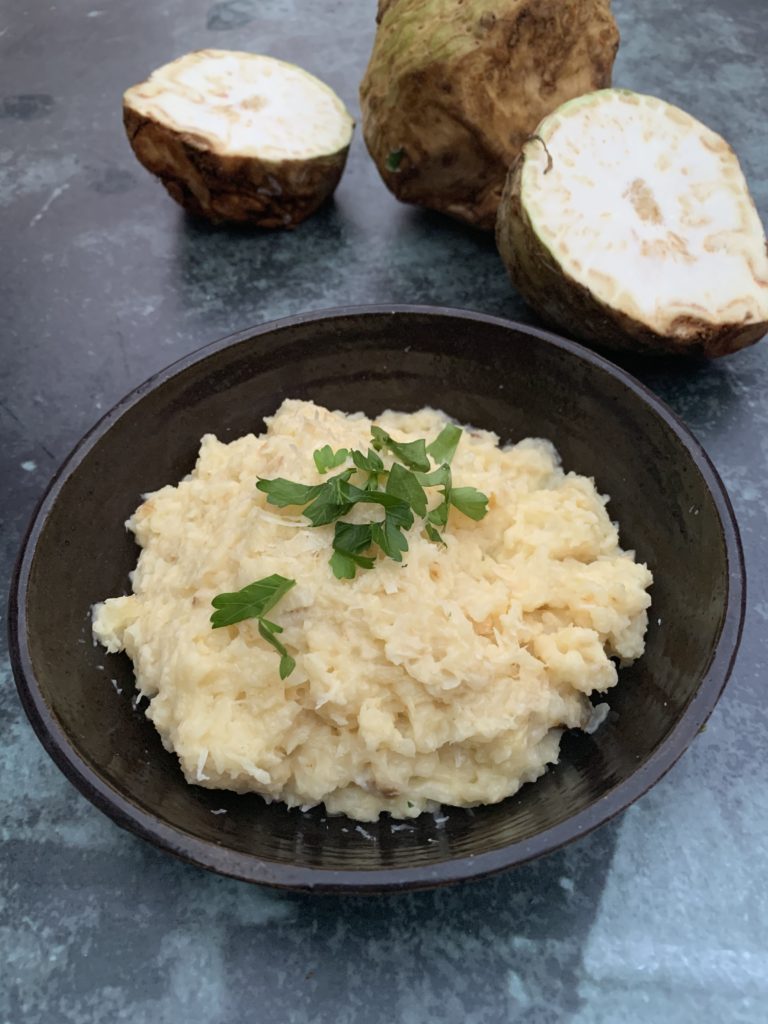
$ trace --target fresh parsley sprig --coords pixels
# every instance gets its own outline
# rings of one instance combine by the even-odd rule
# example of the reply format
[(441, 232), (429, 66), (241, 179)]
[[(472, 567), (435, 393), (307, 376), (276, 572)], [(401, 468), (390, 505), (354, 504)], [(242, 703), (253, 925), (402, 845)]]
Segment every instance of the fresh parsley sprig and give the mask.
[(213, 598), (212, 605), (215, 610), (210, 618), (213, 629), (232, 625), (246, 619), (257, 618), (260, 635), (280, 653), (280, 678), (285, 679), (295, 668), (295, 662), (275, 635), (283, 632), (283, 628), (265, 618), (266, 613), (295, 585), (297, 581), (275, 574), (250, 584), (236, 592), (220, 594)]
[[(335, 523), (330, 567), (338, 579), (353, 579), (358, 569), (371, 570), (376, 562), (371, 549), (378, 547), (384, 555), (399, 563), (409, 546), (404, 531), (413, 526), (415, 515), (423, 520), (425, 533), (432, 542), (445, 543), (437, 527), (445, 528), (451, 507), (477, 522), (487, 514), (488, 497), (473, 487), (453, 488), (451, 464), (462, 435), (461, 428), (448, 424), (429, 445), (423, 438), (410, 442), (397, 442), (379, 426), (371, 426), (371, 447), (365, 452), (326, 445), (312, 453), (318, 473), (323, 475), (351, 460), (354, 465), (318, 484), (307, 485), (280, 478), (258, 480), (256, 487), (267, 495), (267, 502), (278, 507), (304, 506), (303, 515), (313, 527)], [(234, 592), (220, 594), (213, 599), (212, 629), (227, 626), (256, 617), (260, 636), (280, 654), (280, 678), (285, 679), (296, 666), (278, 636), (284, 629), (264, 616), (297, 582), (274, 573)], [(383, 519), (366, 524), (352, 524), (342, 519), (357, 504), (375, 504), (383, 509)], [(439, 486), (442, 500), (430, 511), (426, 489)], [(378, 452), (387, 450), (395, 459), (388, 470)], [(356, 471), (367, 475), (363, 488), (350, 481)]]
[[(259, 480), (256, 487), (266, 494), (269, 503), (281, 507), (305, 505), (303, 514), (314, 527), (336, 522), (330, 566), (337, 578), (352, 579), (358, 568), (369, 569), (375, 564), (370, 548), (377, 547), (388, 557), (400, 562), (408, 544), (403, 531), (412, 527), (415, 515), (425, 520), (424, 529), (431, 541), (443, 542), (438, 527), (446, 527), (451, 506), (474, 520), (481, 519), (487, 512), (487, 497), (473, 487), (453, 488), (450, 464), (454, 456), (462, 434), (461, 428), (448, 424), (429, 445), (422, 439), (399, 443), (378, 425), (371, 428), (371, 447), (366, 451), (339, 449), (336, 453), (328, 444), (315, 451), (313, 457), (319, 472), (338, 467), (349, 458), (353, 466), (317, 485), (303, 485), (280, 478)], [(356, 525), (341, 521), (355, 504), (381, 504), (385, 518), (372, 524)], [(430, 511), (425, 487), (441, 486), (442, 501)], [(350, 481), (355, 470), (368, 474), (364, 486), (360, 488)], [(396, 459), (387, 471), (379, 452), (386, 450)], [(383, 490), (379, 486), (384, 476), (386, 480)], [(439, 464), (432, 470), (431, 460)]]

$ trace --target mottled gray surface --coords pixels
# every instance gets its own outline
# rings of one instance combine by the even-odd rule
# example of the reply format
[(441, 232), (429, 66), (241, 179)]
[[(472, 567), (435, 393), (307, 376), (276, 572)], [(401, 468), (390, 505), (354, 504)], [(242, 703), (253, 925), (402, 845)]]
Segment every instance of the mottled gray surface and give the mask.
[[(768, 842), (767, 677), (766, 484), (768, 343), (709, 367), (646, 369), (642, 374), (702, 438), (732, 492), (751, 570), (750, 608), (742, 650), (731, 685), (703, 735), (670, 775), (622, 818), (575, 846), (505, 877), (441, 893), (364, 900), (276, 895), (184, 867), (116, 828), (74, 791), (47, 759), (20, 712), (6, 661), (0, 685), (0, 837), (3, 843), (0, 882), (0, 1020), (14, 1024), (308, 1022), (467, 1023), (760, 1022), (768, 1019), (768, 898), (764, 881)], [(166, 0), (158, 4), (73, 0), (0, 4), (0, 266), (3, 519), (1, 559), (8, 570), (34, 502), (68, 447), (125, 391), (176, 357), (247, 324), (310, 308), (380, 301), (442, 303), (534, 320), (507, 284), (491, 240), (431, 215), (399, 207), (380, 184), (358, 134), (335, 202), (292, 235), (216, 231), (190, 222), (135, 162), (122, 135), (118, 106), (122, 89), (174, 55), (203, 46), (254, 49), (298, 61), (327, 79), (353, 108), (372, 33), (373, 0)], [(615, 0), (624, 42), (615, 72), (617, 83), (676, 100), (728, 137), (738, 152), (766, 220), (766, 0)]]

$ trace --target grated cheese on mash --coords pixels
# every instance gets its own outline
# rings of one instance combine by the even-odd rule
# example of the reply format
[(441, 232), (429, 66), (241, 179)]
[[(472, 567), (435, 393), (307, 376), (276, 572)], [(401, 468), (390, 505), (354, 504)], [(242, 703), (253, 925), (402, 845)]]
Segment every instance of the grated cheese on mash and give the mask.
[[(111, 652), (126, 651), (134, 663), (137, 687), (150, 701), (147, 711), (168, 750), (176, 751), (187, 782), (211, 788), (257, 793), (302, 808), (324, 803), (328, 811), (369, 822), (385, 811), (404, 819), (445, 804), (464, 807), (501, 801), (557, 761), (562, 728), (587, 726), (592, 710), (587, 695), (616, 685), (614, 657), (630, 662), (643, 654), (652, 573), (619, 546), (618, 533), (592, 480), (561, 469), (556, 451), (549, 442), (531, 438), (502, 449), (493, 433), (466, 428), (452, 463), (454, 483), (477, 488), (489, 496), (489, 514), (475, 522), (452, 509), (442, 546), (424, 538), (419, 518), (410, 532), (402, 565), (380, 555), (373, 569), (339, 581), (328, 567), (334, 525), (311, 528), (298, 509), (269, 507), (255, 483), (262, 477), (320, 483), (311, 453), (322, 446), (368, 449), (371, 420), (288, 399), (267, 422), (268, 431), (223, 444), (210, 434), (203, 437), (196, 467), (182, 482), (150, 494), (126, 524), (142, 548), (129, 596), (112, 598), (94, 608), (94, 636)], [(259, 635), (255, 619), (213, 631), (210, 600), (275, 572), (298, 582), (269, 614), (284, 630), (280, 638), (297, 663), (291, 676), (280, 680), (275, 652)], [(449, 418), (425, 408), (413, 415), (387, 411), (375, 420), (397, 440), (434, 439)], [(370, 506), (352, 509), (346, 520), (370, 522)]]

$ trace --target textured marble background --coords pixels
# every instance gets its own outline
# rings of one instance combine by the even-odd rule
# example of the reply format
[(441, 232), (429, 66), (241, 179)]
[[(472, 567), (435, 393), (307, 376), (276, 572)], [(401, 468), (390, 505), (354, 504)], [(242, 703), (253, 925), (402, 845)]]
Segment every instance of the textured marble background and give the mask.
[[(768, 343), (709, 367), (646, 369), (642, 376), (675, 408), (708, 447), (734, 498), (750, 569), (750, 607), (744, 642), (732, 681), (707, 730), (668, 777), (620, 819), (565, 851), (500, 878), (449, 891), (365, 900), (272, 894), (179, 864), (120, 830), (79, 796), (47, 759), (20, 711), (3, 647), (0, 692), (0, 1022), (32, 1024), (236, 1024), (241, 1021), (484, 1024), (762, 1022), (768, 1019), (768, 851), (766, 498)], [(335, 202), (293, 234), (251, 234), (209, 229), (189, 221), (135, 162), (121, 133), (120, 92), (175, 55), (204, 46), (253, 49), (296, 61), (330, 81), (352, 109), (373, 33), (374, 0), (165, 0), (161, 3), (73, 0), (0, 3), (0, 391), (3, 568), (9, 573), (26, 520), (52, 472), (71, 446), (123, 393), (172, 360), (231, 330), (297, 311), (348, 303), (388, 301), (455, 305), (536, 321), (510, 289), (490, 239), (429, 214), (400, 207), (381, 186), (358, 133)], [(614, 82), (677, 101), (730, 139), (740, 156), (766, 221), (767, 0), (614, 0), (623, 39)]]

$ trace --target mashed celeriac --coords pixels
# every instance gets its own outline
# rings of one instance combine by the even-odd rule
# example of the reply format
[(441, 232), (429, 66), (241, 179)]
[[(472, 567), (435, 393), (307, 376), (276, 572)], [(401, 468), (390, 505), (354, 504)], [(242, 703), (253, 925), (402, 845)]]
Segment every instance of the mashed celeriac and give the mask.
[[(94, 608), (94, 636), (112, 652), (125, 650), (133, 660), (138, 690), (150, 699), (147, 711), (168, 749), (177, 752), (186, 780), (201, 786), (259, 793), (292, 806), (326, 805), (327, 810), (366, 822), (384, 811), (407, 818), (442, 805), (468, 806), (501, 801), (557, 761), (562, 728), (585, 726), (590, 715), (589, 693), (606, 691), (618, 681), (614, 658), (630, 661), (643, 654), (652, 575), (619, 545), (618, 531), (591, 479), (563, 471), (551, 443), (531, 438), (502, 449), (495, 434), (466, 428), (452, 463), (456, 486), (474, 486), (489, 496), (488, 515), (476, 522), (452, 509), (441, 546), (425, 538), (419, 518), (408, 534), (409, 549), (401, 564), (379, 555), (374, 568), (342, 581), (329, 570), (333, 525), (312, 528), (297, 508), (275, 508), (255, 486), (260, 477), (320, 483), (311, 453), (322, 446), (368, 449), (371, 420), (288, 399), (268, 422), (268, 431), (225, 444), (206, 434), (192, 474), (148, 496), (127, 524), (142, 548), (129, 596), (112, 598)], [(275, 651), (260, 637), (255, 620), (213, 630), (211, 599), (276, 572), (297, 582), (270, 613), (297, 668), (281, 681)], [(412, 415), (388, 411), (374, 420), (398, 440), (433, 439), (448, 420), (444, 414), (426, 408)], [(361, 522), (373, 519), (371, 506), (355, 507), (346, 519)]]

